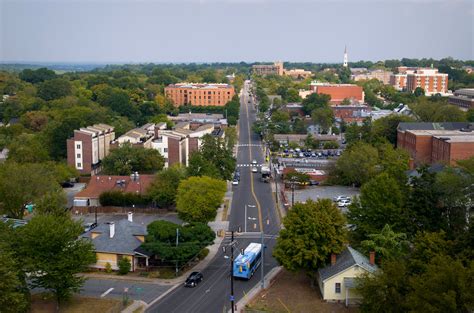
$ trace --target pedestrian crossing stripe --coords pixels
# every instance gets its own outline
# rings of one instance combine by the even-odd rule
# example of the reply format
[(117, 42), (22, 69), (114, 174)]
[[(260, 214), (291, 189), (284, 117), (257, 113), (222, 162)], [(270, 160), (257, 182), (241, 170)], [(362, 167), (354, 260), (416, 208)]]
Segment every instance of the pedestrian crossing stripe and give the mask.
[(239, 144), (236, 146), (243, 147), (259, 147), (262, 145), (260, 144)]
[(266, 165), (264, 164), (237, 164), (237, 167), (260, 167)]

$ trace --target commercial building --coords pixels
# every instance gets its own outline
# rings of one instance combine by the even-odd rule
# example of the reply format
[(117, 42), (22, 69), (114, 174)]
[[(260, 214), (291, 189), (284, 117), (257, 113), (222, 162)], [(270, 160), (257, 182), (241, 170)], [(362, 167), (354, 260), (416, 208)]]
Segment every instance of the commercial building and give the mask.
[(284, 72), (283, 62), (275, 62), (274, 64), (268, 65), (253, 65), (252, 68), (254, 74), (257, 75), (263, 76), (270, 75), (277, 75), (281, 76), (285, 73)]
[(440, 163), (456, 165), (456, 161), (468, 158), (474, 156), (474, 123), (467, 123), (458, 122), (454, 123), (400, 123), (397, 130), (397, 146), (406, 150), (409, 154), (415, 165)]
[(67, 160), (68, 164), (74, 167), (82, 174), (87, 174), (96, 175), (100, 170), (101, 161), (109, 154), (111, 142), (115, 139), (114, 127), (104, 124), (97, 124), (92, 126), (91, 126), (74, 131), (73, 137), (67, 140)]
[(391, 77), (393, 74), (392, 72), (383, 70), (381, 69), (378, 69), (370, 71), (363, 73), (354, 73), (351, 71), (352, 72), (351, 77), (352, 80), (356, 81), (367, 80), (376, 79), (383, 83), (384, 84), (389, 84), (390, 82)]
[(459, 107), (461, 110), (466, 111), (470, 109), (470, 108), (474, 108), (474, 88), (467, 88), (465, 89), (460, 89), (455, 91), (453, 95), (449, 96), (448, 100), (449, 104), (455, 105)]
[(217, 127), (226, 127), (228, 124), (226, 119), (223, 114), (196, 113), (190, 113), (183, 113), (176, 116), (168, 116), (168, 119), (176, 123), (185, 122), (190, 122), (191, 126), (201, 124), (213, 124)]
[(284, 73), (282, 73), (286, 76), (288, 76), (294, 79), (304, 79), (312, 76), (312, 73), (313, 72), (302, 69), (290, 69), (288, 70), (284, 69)]
[(448, 95), (448, 74), (444, 73), (438, 73), (438, 69), (428, 68), (421, 68), (411, 73), (407, 74), (406, 89), (409, 92), (414, 92), (415, 89), (419, 87), (423, 89), (426, 95), (431, 95), (435, 94)]
[(362, 87), (357, 85), (351, 84), (341, 84), (321, 83), (314, 80), (310, 85), (310, 90), (312, 93), (325, 94), (330, 95), (331, 97), (330, 103), (334, 105), (335, 104), (340, 104), (345, 98), (354, 102), (364, 103), (364, 92)]
[(189, 105), (198, 106), (223, 106), (232, 99), (235, 93), (233, 86), (229, 84), (185, 83), (181, 83), (177, 84), (172, 84), (166, 87), (165, 88), (165, 96), (172, 100), (175, 106)]

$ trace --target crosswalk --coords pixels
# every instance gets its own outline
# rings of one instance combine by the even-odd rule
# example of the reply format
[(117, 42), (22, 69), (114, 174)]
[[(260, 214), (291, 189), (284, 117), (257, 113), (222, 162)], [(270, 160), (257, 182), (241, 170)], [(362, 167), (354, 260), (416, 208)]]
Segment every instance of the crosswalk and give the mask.
[(266, 165), (264, 164), (237, 164), (237, 167), (260, 167)]
[(261, 147), (261, 144), (239, 144), (236, 146), (241, 147)]

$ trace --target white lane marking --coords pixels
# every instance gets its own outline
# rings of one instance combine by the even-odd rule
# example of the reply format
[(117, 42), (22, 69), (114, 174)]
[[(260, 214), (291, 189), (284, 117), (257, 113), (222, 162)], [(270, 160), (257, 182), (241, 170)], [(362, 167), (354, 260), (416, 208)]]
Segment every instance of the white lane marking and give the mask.
[(104, 297), (114, 289), (115, 288), (109, 288), (108, 290), (103, 293), (100, 297), (103, 298)]

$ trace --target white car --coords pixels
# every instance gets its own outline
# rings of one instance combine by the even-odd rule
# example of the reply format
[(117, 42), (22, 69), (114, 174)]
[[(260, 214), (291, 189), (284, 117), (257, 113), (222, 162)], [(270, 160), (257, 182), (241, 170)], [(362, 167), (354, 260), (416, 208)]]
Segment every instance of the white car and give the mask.
[(252, 160), (252, 164), (255, 165), (257, 164), (257, 162), (254, 158), (254, 160)]
[(346, 207), (350, 205), (351, 204), (351, 200), (347, 199), (342, 199), (344, 200), (340, 200), (337, 204), (338, 204), (338, 207)]
[(259, 172), (258, 171), (257, 167), (252, 167), (251, 170), (251, 172), (255, 173)]
[(239, 180), (237, 179), (233, 179), (232, 184), (233, 185), (238, 185), (239, 184)]
[(338, 196), (333, 198), (334, 203), (335, 202), (339, 202), (343, 200), (350, 200), (350, 197), (342, 195), (340, 195)]

